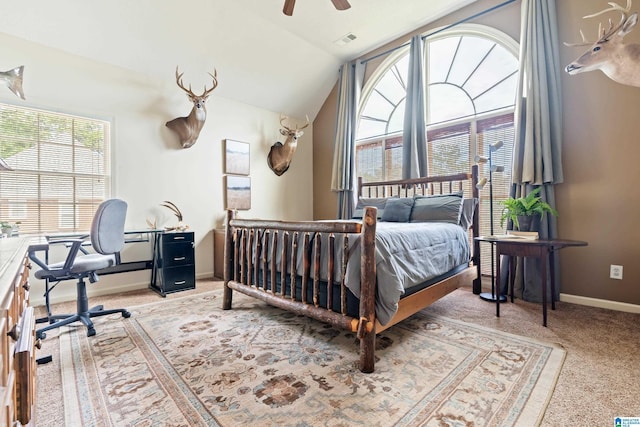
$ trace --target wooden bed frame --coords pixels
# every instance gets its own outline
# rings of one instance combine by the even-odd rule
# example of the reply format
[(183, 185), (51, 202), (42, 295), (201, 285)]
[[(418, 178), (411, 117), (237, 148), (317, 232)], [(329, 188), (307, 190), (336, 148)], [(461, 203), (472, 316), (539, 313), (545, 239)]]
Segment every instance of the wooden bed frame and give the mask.
[[(480, 293), (480, 267), (479, 242), (472, 240), (472, 262), (460, 272), (401, 299), (397, 313), (384, 327), (375, 318), (376, 277), (375, 242), (377, 208), (365, 207), (362, 222), (328, 221), (305, 221), (289, 222), (281, 221), (237, 219), (234, 211), (227, 211), (225, 246), (224, 285), (223, 310), (231, 309), (233, 289), (264, 301), (271, 305), (313, 318), (350, 331), (356, 334), (360, 341), (360, 354), (359, 367), (362, 372), (369, 373), (374, 371), (375, 355), (375, 335), (431, 304), (461, 286), (472, 283), (474, 293)], [(477, 199), (477, 166), (473, 166), (471, 173), (383, 182), (358, 183), (358, 195), (364, 197), (382, 197), (445, 194), (462, 190), (465, 182), (471, 182), (472, 196)], [(352, 317), (347, 314), (345, 275), (347, 254), (338, 267), (334, 263), (333, 245), (337, 234), (344, 234), (345, 255), (348, 247), (348, 234), (360, 234), (361, 262), (361, 294), (359, 300), (359, 318)], [(320, 281), (320, 239), (311, 239), (317, 233), (329, 234), (328, 281)], [(302, 275), (300, 295), (283, 294), (284, 286), (265, 286), (260, 283), (285, 283), (288, 278), (294, 279)], [(282, 232), (283, 248), (281, 265), (276, 265), (277, 244), (269, 245), (269, 239), (261, 239), (266, 232), (276, 240)], [(341, 283), (336, 283), (340, 290), (340, 307), (332, 307), (333, 295), (333, 279), (336, 268), (340, 268)], [(294, 265), (288, 274), (286, 264), (288, 259), (297, 259), (298, 252), (302, 250), (303, 272), (297, 272)], [(474, 237), (478, 236), (478, 210), (476, 207), (471, 228)], [(325, 293), (327, 301), (321, 306), (319, 296), (321, 292)], [(253, 253), (259, 254), (254, 262)], [(306, 298), (310, 291), (313, 299)], [(267, 253), (272, 255), (268, 262)], [(300, 237), (303, 243), (299, 246)]]

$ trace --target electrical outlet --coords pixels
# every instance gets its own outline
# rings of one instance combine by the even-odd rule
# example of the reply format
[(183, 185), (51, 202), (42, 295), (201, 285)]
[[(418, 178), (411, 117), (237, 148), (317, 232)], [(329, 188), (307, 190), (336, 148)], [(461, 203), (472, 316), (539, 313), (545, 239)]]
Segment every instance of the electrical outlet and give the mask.
[(619, 265), (611, 265), (610, 268), (610, 278), (613, 279), (622, 280), (623, 276), (623, 266)]

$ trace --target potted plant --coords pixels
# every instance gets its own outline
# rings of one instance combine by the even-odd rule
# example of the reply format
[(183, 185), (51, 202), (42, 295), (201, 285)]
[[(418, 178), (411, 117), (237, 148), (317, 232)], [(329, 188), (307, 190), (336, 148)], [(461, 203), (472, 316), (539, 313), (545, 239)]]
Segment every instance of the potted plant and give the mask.
[(523, 231), (530, 231), (530, 224), (537, 214), (541, 219), (544, 213), (549, 213), (558, 217), (558, 212), (547, 203), (543, 201), (539, 195), (541, 189), (539, 186), (524, 197), (514, 198), (509, 198), (501, 202), (503, 209), (501, 219), (501, 228), (504, 224), (505, 220), (511, 220), (515, 229)]

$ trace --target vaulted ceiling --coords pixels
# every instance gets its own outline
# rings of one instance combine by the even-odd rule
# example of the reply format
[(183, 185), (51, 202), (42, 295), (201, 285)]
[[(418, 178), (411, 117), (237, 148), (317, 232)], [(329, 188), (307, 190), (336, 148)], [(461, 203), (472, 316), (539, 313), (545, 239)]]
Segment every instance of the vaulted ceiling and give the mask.
[[(184, 79), (196, 88), (210, 82), (207, 72), (217, 69), (219, 84), (215, 95), (302, 118), (306, 114), (314, 118), (336, 81), (338, 69), (342, 63), (357, 57), (476, 0), (350, 0), (351, 9), (338, 12), (329, 0), (298, 0), (292, 17), (282, 14), (283, 0), (91, 0), (31, 0), (0, 3), (0, 31), (47, 46), (94, 60), (173, 82), (176, 64), (185, 72)], [(350, 33), (356, 38), (347, 44), (339, 42)], [(0, 56), (0, 69), (7, 69), (20, 64), (4, 64)]]

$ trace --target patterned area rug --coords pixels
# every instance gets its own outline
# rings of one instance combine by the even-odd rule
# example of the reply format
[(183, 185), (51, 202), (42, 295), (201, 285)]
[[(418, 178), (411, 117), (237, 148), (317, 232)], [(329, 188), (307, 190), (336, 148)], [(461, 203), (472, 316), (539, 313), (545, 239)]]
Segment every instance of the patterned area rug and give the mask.
[(60, 344), (66, 426), (329, 426), (489, 426), (538, 425), (552, 392), (566, 353), (559, 347), (445, 318), (429, 316), (427, 309), (377, 336), (376, 369), (373, 374), (362, 374), (357, 368), (359, 343), (353, 334), (266, 305), (234, 292), (234, 310), (221, 311), (221, 290), (132, 308), (130, 319), (111, 316), (96, 319), (98, 335), (87, 339), (84, 328), (69, 328), (60, 334)]

